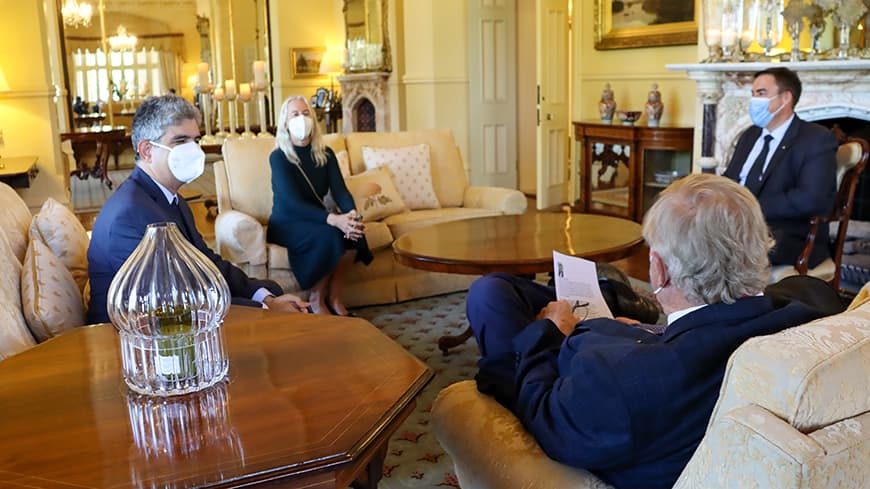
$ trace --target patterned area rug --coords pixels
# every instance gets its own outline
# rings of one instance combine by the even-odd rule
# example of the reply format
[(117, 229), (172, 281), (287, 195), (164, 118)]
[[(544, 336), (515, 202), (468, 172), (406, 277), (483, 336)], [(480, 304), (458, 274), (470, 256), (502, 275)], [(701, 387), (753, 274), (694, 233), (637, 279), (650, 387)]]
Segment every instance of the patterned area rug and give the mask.
[(455, 475), (452, 461), (444, 451), (431, 431), (429, 413), (432, 402), (440, 390), (454, 382), (473, 378), (477, 370), (478, 350), (474, 338), (452, 350), (448, 356), (444, 356), (437, 347), (437, 339), (444, 334), (459, 334), (466, 328), (465, 305), (466, 293), (462, 292), (385, 306), (375, 306), (357, 309), (354, 312), (372, 323), (432, 368), (436, 375), (417, 399), (416, 409), (391, 438), (384, 466), (384, 476), (379, 485), (379, 489), (460, 487)]

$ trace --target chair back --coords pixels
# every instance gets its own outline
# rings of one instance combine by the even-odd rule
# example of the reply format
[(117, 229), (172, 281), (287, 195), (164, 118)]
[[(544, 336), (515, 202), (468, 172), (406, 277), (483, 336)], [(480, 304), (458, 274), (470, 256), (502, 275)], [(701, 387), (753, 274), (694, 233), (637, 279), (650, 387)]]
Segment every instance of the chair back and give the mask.
[(838, 222), (837, 233), (834, 243), (832, 254), (836, 272), (832, 281), (834, 287), (839, 288), (840, 273), (843, 250), (849, 221), (852, 212), (854, 196), (858, 181), (866, 166), (870, 152), (870, 146), (866, 140), (859, 138), (849, 138), (841, 144), (837, 152), (837, 171), (838, 191), (833, 210), (828, 222)]

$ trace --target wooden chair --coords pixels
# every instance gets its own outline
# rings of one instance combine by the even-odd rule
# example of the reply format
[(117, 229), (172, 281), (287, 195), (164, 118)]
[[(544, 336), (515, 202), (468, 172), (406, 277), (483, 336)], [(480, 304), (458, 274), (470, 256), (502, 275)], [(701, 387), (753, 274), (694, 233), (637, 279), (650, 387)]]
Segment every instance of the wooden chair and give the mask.
[[(814, 276), (830, 282), (835, 289), (839, 289), (841, 262), (848, 225), (853, 205), (853, 200), (857, 183), (867, 163), (870, 146), (863, 138), (848, 138), (841, 143), (837, 153), (837, 171), (838, 191), (833, 209), (830, 215), (813, 217), (810, 222), (810, 226), (805, 245), (794, 267), (786, 265), (772, 267), (771, 281), (776, 282), (787, 276), (797, 274)], [(812, 269), (807, 265), (815, 241), (819, 226), (824, 223), (836, 223), (836, 237), (832, 246), (832, 257), (824, 261)]]

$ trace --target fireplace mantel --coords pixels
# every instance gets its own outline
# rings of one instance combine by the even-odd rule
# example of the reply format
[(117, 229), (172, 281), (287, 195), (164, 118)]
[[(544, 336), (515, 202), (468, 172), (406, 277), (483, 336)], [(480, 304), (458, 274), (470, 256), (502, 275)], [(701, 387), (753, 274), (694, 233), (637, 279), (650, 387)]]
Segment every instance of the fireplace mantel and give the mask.
[(847, 117), (870, 121), (870, 60), (832, 60), (822, 61), (775, 63), (758, 62), (732, 63), (667, 64), (669, 70), (687, 72), (688, 78), (696, 81), (698, 98), (703, 106), (702, 119), (696, 126), (702, 126), (701, 137), (701, 158), (697, 161), (703, 171), (723, 171), (737, 138), (751, 123), (748, 116), (748, 106), (754, 73), (775, 66), (786, 67), (798, 73), (803, 85), (802, 95), (796, 108), (797, 115), (806, 120), (818, 120)]

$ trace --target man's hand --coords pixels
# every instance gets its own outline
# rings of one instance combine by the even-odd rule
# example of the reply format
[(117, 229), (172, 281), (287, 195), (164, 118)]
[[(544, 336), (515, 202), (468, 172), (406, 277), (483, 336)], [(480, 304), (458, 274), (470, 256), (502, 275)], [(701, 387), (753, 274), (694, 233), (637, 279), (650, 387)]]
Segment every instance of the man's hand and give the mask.
[(622, 323), (627, 325), (631, 325), (640, 324), (640, 321), (633, 319), (625, 317), (619, 316), (612, 318), (615, 320)]
[(551, 302), (544, 308), (543, 308), (536, 318), (541, 319), (550, 319), (564, 335), (568, 336), (574, 331), (577, 320), (573, 314), (572, 305), (568, 302), (563, 300)]
[(308, 313), (309, 303), (292, 294), (286, 294), (279, 296), (268, 296), (263, 300), (264, 304), (271, 309), (284, 310), (282, 311)]

